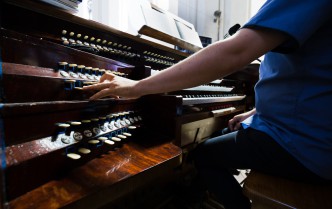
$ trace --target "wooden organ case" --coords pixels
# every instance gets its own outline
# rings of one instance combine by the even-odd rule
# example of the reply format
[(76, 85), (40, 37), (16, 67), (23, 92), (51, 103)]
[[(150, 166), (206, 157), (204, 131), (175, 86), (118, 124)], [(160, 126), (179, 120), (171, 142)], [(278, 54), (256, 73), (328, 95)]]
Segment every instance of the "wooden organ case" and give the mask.
[(185, 54), (113, 29), (92, 21), (85, 20), (37, 1), (1, 1), (1, 85), (1, 118), (2, 132), (1, 136), (2, 148), (2, 185), (4, 189), (1, 198), (4, 207), (15, 208), (99, 208), (122, 196), (168, 175), (181, 163), (181, 149), (170, 143), (171, 139), (152, 133), (146, 126), (144, 119), (144, 101), (138, 100), (113, 99), (109, 98), (96, 101), (88, 101), (89, 93), (81, 90), (84, 85), (89, 85), (98, 81), (101, 75), (107, 71), (133, 79), (140, 79), (150, 75), (150, 66), (156, 69), (161, 69), (171, 65), (186, 57)]
[[(249, 93), (243, 91), (246, 80), (239, 81), (235, 78), (219, 80), (205, 86), (159, 95), (149, 96), (133, 100), (108, 98), (95, 101), (88, 100), (92, 92), (83, 92), (81, 87), (96, 83), (105, 72), (110, 71), (117, 75), (135, 79), (141, 79), (151, 75), (151, 69), (162, 70), (186, 58), (188, 54), (142, 39), (95, 22), (83, 19), (48, 5), (35, 1), (1, 0), (1, 14), (0, 43), (1, 51), (0, 86), (1, 90), (0, 119), (1, 167), (1, 208), (101, 208), (138, 190), (151, 185), (157, 185), (172, 181), (180, 175), (184, 150), (189, 150), (206, 139), (214, 132), (224, 127), (231, 115), (247, 110)], [(136, 208), (128, 205), (117, 208)]]

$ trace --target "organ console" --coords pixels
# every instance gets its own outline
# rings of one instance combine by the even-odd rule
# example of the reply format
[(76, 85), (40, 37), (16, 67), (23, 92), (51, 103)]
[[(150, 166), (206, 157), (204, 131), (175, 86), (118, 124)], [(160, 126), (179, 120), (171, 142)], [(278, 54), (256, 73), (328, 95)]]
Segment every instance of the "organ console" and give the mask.
[[(155, 129), (165, 133), (174, 138), (174, 143), (184, 150), (190, 150), (198, 144), (209, 138), (214, 133), (227, 126), (228, 120), (236, 114), (242, 113), (248, 109), (253, 107), (253, 93), (244, 91), (248, 88), (252, 89), (256, 79), (247, 80), (249, 76), (256, 77), (257, 73), (257, 65), (252, 64), (237, 74), (232, 75), (232, 79), (227, 78), (213, 81), (209, 84), (174, 92), (170, 92), (160, 98), (152, 98), (147, 104), (150, 111), (154, 111), (158, 114), (163, 125), (154, 127)], [(147, 116), (146, 120), (151, 122), (150, 126), (154, 126), (154, 119)], [(154, 100), (160, 101), (158, 107), (153, 106)], [(159, 107), (164, 111), (164, 114), (160, 114), (161, 111)]]
[[(251, 105), (252, 95), (243, 90), (254, 83), (238, 77), (223, 78), (206, 85), (160, 95), (147, 96), (139, 99), (121, 99), (108, 98), (95, 101), (88, 101), (91, 92), (82, 92), (82, 87), (96, 83), (105, 72), (111, 72), (117, 75), (135, 79), (144, 78), (151, 75), (151, 69), (161, 70), (186, 58), (189, 54), (122, 32), (98, 23), (80, 18), (46, 4), (34, 1), (1, 0), (1, 23), (0, 36), (1, 58), (0, 78), (1, 96), (0, 112), (1, 144), (1, 208), (101, 208), (111, 204), (125, 204), (126, 200), (136, 191), (171, 182), (182, 174), (180, 166), (186, 163), (183, 159), (184, 152), (210, 137), (212, 133), (223, 127), (233, 114), (245, 111)], [(135, 208), (128, 204), (125, 208)]]

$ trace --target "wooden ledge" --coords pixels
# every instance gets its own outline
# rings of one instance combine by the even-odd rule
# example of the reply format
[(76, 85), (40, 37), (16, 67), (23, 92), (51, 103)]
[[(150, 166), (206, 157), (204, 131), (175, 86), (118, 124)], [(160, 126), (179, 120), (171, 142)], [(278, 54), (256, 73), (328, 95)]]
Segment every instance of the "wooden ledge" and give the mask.
[(155, 182), (159, 179), (163, 178), (161, 181), (171, 177), (174, 170), (181, 162), (181, 149), (171, 143), (167, 142), (151, 146), (141, 145), (130, 142), (120, 148), (103, 155), (99, 158), (94, 159), (82, 166), (75, 169), (71, 172), (63, 179), (51, 181), (38, 188), (23, 195), (9, 202), (9, 208), (14, 209), (42, 209), (46, 208), (50, 209), (57, 208), (98, 208), (111, 202), (147, 184)]

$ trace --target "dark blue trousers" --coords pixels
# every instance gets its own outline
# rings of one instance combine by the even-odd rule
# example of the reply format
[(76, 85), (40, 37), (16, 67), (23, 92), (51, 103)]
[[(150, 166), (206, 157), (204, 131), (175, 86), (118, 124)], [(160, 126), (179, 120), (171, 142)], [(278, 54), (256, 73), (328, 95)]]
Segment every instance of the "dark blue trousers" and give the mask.
[(213, 193), (225, 207), (227, 209), (235, 209), (250, 208), (250, 200), (242, 194), (242, 188), (237, 181), (229, 171), (231, 169), (253, 169), (262, 172), (299, 181), (310, 182), (322, 182), (326, 181), (310, 171), (295, 159), (268, 135), (262, 132), (249, 128), (242, 130), (215, 137), (204, 142), (198, 146), (194, 153), (195, 163), (200, 177), (207, 187), (209, 191)]

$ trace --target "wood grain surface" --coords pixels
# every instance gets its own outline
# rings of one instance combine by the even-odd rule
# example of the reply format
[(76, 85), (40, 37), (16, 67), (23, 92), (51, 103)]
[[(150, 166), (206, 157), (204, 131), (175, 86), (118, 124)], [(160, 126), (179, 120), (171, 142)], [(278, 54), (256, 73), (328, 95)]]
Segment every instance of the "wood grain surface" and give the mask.
[(9, 207), (13, 209), (23, 209), (66, 208), (97, 208), (106, 204), (149, 183), (156, 181), (163, 181), (163, 178), (168, 178), (174, 172), (174, 168), (181, 163), (181, 149), (174, 145), (168, 142), (157, 144), (152, 143), (151, 145), (144, 143), (144, 145), (138, 143), (130, 142), (122, 147), (92, 160), (84, 165), (73, 170), (65, 177), (61, 179), (51, 181), (9, 202)]

